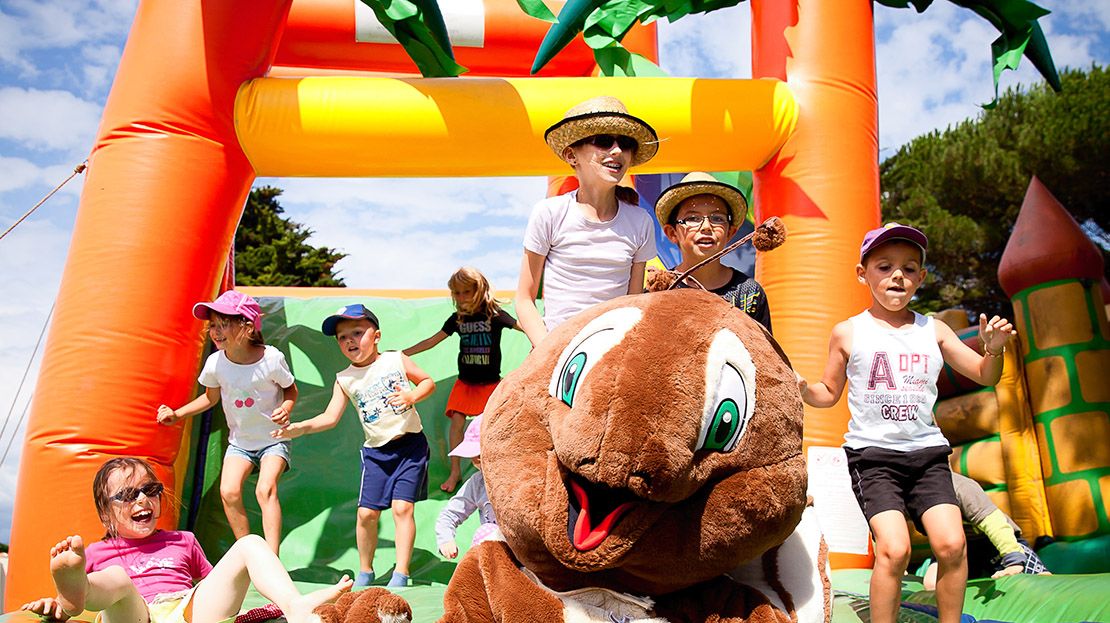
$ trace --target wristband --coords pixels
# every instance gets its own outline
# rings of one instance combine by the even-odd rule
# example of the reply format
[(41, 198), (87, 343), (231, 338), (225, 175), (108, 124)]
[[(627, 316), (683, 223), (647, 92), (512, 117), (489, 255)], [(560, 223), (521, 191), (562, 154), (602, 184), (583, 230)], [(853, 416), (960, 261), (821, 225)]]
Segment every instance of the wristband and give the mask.
[(991, 357), (995, 358), (1002, 357), (1006, 351), (1005, 344), (1000, 352), (996, 353), (991, 352), (984, 343), (983, 348), (983, 352), (984, 356)]

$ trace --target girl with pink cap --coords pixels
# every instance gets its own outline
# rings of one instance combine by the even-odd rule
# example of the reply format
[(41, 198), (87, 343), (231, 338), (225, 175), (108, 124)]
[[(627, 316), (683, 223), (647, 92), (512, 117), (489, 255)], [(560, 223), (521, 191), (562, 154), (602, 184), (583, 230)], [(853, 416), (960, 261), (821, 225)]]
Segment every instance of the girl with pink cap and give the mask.
[(448, 455), (464, 458), (470, 458), (477, 471), (467, 480), (440, 513), (435, 525), (437, 544), (440, 552), (445, 558), (453, 559), (457, 557), (459, 552), (455, 539), (457, 529), (473, 512), (478, 512), (480, 524), (473, 537), (472, 545), (482, 541), (501, 539), (500, 533), (480, 468), (480, 433), (483, 416), (481, 414), (470, 422), (463, 439)]
[(229, 444), (224, 458), (220, 486), (220, 494), (229, 524), (237, 539), (250, 534), (249, 520), (242, 500), (242, 489), (246, 480), (255, 470), (259, 471), (256, 495), (262, 513), (264, 538), (271, 549), (277, 554), (281, 536), (282, 516), (277, 491), (278, 480), (290, 465), (289, 441), (274, 441), (270, 433), (287, 425), (298, 394), (293, 375), (281, 351), (265, 344), (261, 330), (261, 308), (254, 298), (233, 290), (222, 293), (215, 301), (196, 303), (192, 315), (207, 322), (207, 331), (217, 351), (207, 359), (198, 380), (206, 391), (177, 410), (163, 404), (158, 408), (157, 421), (167, 426), (213, 407), (222, 400), (229, 429)]

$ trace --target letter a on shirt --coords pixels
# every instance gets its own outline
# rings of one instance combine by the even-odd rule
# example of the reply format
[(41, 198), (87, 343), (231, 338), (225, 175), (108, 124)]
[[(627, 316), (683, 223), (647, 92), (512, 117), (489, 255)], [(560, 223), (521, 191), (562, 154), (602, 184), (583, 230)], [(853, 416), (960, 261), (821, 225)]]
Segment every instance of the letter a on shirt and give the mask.
[(867, 390), (875, 390), (880, 382), (884, 383), (889, 390), (896, 390), (897, 388), (892, 370), (887, 353), (883, 352), (876, 352), (873, 358), (868, 381)]

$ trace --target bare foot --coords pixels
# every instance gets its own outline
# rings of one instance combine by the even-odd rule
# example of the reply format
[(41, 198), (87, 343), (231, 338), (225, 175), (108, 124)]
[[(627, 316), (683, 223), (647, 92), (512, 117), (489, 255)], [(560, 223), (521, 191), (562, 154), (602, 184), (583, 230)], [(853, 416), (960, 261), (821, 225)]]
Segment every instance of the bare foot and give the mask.
[(442, 491), (450, 493), (454, 491), (461, 477), (461, 475), (457, 473), (451, 473), (448, 479), (443, 482), (440, 486), (440, 488)]
[(285, 612), (288, 623), (312, 623), (321, 619), (313, 613), (313, 609), (321, 605), (334, 602), (340, 595), (351, 590), (354, 582), (345, 574), (337, 584), (301, 596), (293, 601)]
[(88, 586), (88, 577), (85, 570), (85, 559), (83, 539), (77, 535), (68, 537), (51, 548), (51, 558), (50, 567), (52, 576), (58, 592), (57, 599), (66, 615), (75, 616), (84, 611)]

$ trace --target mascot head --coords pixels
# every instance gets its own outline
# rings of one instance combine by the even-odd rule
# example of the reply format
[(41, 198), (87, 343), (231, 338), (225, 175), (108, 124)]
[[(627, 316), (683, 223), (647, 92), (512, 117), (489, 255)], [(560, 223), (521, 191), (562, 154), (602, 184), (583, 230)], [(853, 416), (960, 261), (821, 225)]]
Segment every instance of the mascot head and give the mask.
[(591, 586), (641, 594), (665, 594), (721, 575), (784, 541), (797, 524), (805, 504), (805, 465), (801, 454), (802, 410), (793, 371), (772, 338), (754, 321), (715, 295), (698, 290), (677, 290), (621, 298), (591, 308), (559, 327), (496, 390), (487, 407), (482, 433), (483, 471), (498, 521), (516, 558), (547, 585), (559, 591)]

